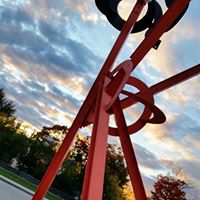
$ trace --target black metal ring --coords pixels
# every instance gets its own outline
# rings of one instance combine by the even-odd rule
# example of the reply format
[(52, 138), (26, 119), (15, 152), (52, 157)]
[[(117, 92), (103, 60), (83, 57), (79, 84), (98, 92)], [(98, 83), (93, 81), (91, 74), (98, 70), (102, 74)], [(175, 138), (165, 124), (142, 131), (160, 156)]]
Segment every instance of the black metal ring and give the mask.
[(104, 14), (104, 15), (108, 15), (111, 11), (112, 13), (112, 11), (109, 4), (109, 0), (95, 0), (96, 5), (100, 12)]
[[(99, 10), (106, 16), (108, 20), (117, 30), (121, 30), (126, 21), (120, 17), (117, 8), (121, 0), (95, 0), (96, 5)], [(138, 21), (136, 23), (131, 33), (134, 33), (139, 32), (151, 27), (158, 17), (155, 17), (159, 15), (159, 19), (162, 15), (162, 11), (161, 7), (160, 6), (156, 1), (157, 0), (152, 0), (152, 1), (148, 3), (148, 8), (146, 13), (144, 17)], [(160, 13), (161, 13), (161, 14), (157, 14)]]
[[(176, 19), (173, 23), (166, 31), (166, 32), (172, 29), (180, 20), (183, 16), (187, 10), (189, 6), (189, 2), (188, 5), (181, 13)], [(168, 8), (169, 8), (174, 1), (175, 0), (165, 0), (165, 3)]]

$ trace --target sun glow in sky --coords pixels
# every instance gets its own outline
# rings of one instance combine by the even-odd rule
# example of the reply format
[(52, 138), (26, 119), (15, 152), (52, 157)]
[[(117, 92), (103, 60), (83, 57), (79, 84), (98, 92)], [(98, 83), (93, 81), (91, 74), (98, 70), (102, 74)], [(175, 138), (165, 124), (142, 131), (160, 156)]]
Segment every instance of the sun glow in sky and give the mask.
[[(48, 0), (38, 0), (30, 1), (26, 0), (14, 1), (0, 0), (0, 87), (4, 88), (8, 97), (16, 103), (17, 117), (25, 122), (39, 129), (43, 127), (58, 124), (70, 126), (83, 102), (103, 63), (119, 33), (108, 22), (105, 17), (96, 8), (94, 0), (62, 0), (56, 1)], [(154, 96), (155, 103), (167, 115), (167, 121), (160, 125), (148, 125), (136, 134), (131, 136), (147, 190), (151, 188), (155, 177), (160, 173), (166, 173), (173, 162), (181, 168), (186, 178), (193, 183), (196, 192), (200, 191), (200, 115), (200, 75)], [(160, 81), (199, 63), (200, 59), (200, 28), (199, 15), (200, 1), (192, 0), (187, 12), (178, 24), (161, 38), (162, 42), (158, 50), (152, 49), (139, 65), (132, 75), (140, 79), (150, 86)], [(144, 38), (144, 32), (132, 34), (127, 41), (117, 61), (115, 66), (128, 58)], [(121, 15), (127, 15), (135, 1), (123, 0), (123, 4), (120, 9)], [(127, 110), (127, 121), (131, 123), (135, 114), (141, 110), (136, 108)], [(90, 128), (83, 129), (84, 134), (89, 134)], [(114, 137), (110, 137), (108, 141), (118, 142)], [(160, 5), (164, 5), (164, 0), (159, 0)]]

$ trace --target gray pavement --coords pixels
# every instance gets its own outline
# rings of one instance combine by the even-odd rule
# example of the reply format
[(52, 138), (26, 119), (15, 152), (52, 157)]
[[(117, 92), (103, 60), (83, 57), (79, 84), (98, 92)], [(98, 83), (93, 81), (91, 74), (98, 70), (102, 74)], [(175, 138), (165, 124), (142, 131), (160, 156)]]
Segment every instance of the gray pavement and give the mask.
[(8, 179), (0, 175), (0, 200), (31, 200), (34, 193), (30, 190)]

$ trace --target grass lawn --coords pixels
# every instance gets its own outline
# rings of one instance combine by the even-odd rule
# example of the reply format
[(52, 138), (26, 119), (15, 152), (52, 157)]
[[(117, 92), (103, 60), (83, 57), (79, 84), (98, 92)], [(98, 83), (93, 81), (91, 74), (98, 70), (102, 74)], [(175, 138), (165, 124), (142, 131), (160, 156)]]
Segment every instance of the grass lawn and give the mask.
[[(16, 175), (0, 167), (0, 175), (1, 175), (21, 185), (28, 189), (33, 190), (31, 191), (36, 191), (37, 185), (35, 185)], [(60, 200), (60, 198), (56, 196), (51, 193), (47, 193), (47, 195), (45, 197), (50, 200)]]

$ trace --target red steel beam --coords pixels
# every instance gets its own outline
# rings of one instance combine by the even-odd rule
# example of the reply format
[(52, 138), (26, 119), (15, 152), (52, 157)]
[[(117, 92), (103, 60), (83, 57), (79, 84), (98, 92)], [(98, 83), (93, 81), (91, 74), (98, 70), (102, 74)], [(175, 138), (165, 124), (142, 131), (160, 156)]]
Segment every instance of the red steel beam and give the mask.
[(106, 92), (105, 91), (105, 84), (103, 84), (99, 89), (97, 99), (95, 111), (95, 118), (93, 127), (90, 147), (89, 151), (87, 164), (85, 174), (83, 186), (81, 199), (84, 200), (102, 200), (103, 189), (104, 179), (105, 170), (106, 154), (107, 140), (108, 136), (109, 122), (109, 118), (110, 114), (106, 112), (105, 107), (110, 98)]
[[(149, 88), (151, 93), (154, 94), (156, 94), (168, 89), (176, 85), (193, 77), (199, 74), (200, 74), (200, 64), (197, 65), (192, 67), (186, 70), (173, 76), (162, 81), (154, 85)], [(121, 101), (121, 105), (123, 109), (128, 107), (138, 102), (136, 100), (132, 98), (126, 98), (122, 100)], [(136, 94), (139, 96), (142, 95), (140, 92)]]
[(138, 47), (130, 57), (133, 63), (133, 67), (138, 65), (152, 47), (159, 39), (164, 33), (171, 25), (175, 20), (189, 4), (190, 0), (175, 0), (170, 7), (163, 16), (154, 26), (150, 32), (147, 36), (141, 43)]
[(48, 190), (52, 183), (67, 154), (67, 152), (79, 128), (81, 128), (83, 123), (87, 116), (90, 110), (93, 105), (96, 98), (96, 94), (98, 87), (99, 82), (108, 74), (123, 45), (132, 29), (147, 1), (143, 0), (138, 0), (129, 17), (127, 21), (123, 27), (117, 39), (100, 72), (97, 78), (85, 100), (72, 124), (72, 125), (66, 135), (63, 142), (55, 155), (52, 160), (35, 193), (32, 199), (35, 200), (39, 200), (43, 199)]
[(122, 148), (126, 162), (128, 171), (133, 188), (134, 193), (136, 200), (147, 200), (143, 183), (140, 173), (135, 153), (133, 147), (128, 131), (124, 115), (121, 107), (119, 97), (114, 104), (112, 108), (114, 113), (115, 113), (115, 120), (118, 128), (118, 132)]
[(156, 94), (174, 86), (180, 83), (200, 74), (200, 64), (197, 65), (182, 72), (173, 76), (162, 81), (150, 87), (150, 91), (154, 94)]

